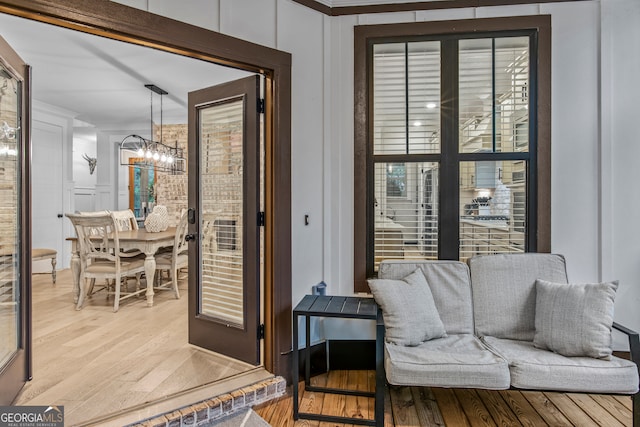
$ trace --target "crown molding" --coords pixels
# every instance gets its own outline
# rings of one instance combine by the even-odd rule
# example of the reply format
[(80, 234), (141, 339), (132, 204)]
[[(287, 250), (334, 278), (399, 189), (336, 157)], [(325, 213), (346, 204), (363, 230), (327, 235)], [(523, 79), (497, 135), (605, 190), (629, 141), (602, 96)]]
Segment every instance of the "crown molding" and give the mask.
[[(445, 9), (483, 7), (507, 5), (532, 4), (558, 2), (583, 1), (585, 0), (539, 0), (535, 1), (527, 0), (427, 0), (407, 2), (399, 2), (395, 3), (383, 0), (372, 0), (367, 4), (363, 4), (359, 1), (341, 0), (292, 0), (295, 2), (330, 16), (355, 15), (359, 14), (382, 13), (410, 11)], [(350, 2), (354, 5), (335, 6), (335, 4), (349, 4)]]

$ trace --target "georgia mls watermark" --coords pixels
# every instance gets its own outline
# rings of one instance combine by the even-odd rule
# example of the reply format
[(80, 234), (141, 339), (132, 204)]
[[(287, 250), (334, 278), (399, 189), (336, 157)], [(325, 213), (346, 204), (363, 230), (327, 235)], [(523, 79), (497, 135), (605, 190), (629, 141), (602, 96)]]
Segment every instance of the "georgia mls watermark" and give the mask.
[(64, 427), (64, 406), (0, 406), (0, 427)]

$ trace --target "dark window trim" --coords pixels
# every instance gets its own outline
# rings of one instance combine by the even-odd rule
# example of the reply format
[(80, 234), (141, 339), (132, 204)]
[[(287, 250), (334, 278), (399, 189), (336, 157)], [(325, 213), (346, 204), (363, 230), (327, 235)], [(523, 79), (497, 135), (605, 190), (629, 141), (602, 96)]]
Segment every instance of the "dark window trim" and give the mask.
[(367, 175), (367, 165), (373, 153), (369, 140), (372, 112), (372, 99), (373, 93), (368, 73), (372, 68), (372, 58), (367, 54), (368, 48), (374, 40), (379, 41), (399, 37), (407, 38), (434, 35), (454, 35), (477, 32), (491, 32), (529, 30), (537, 30), (537, 42), (538, 54), (531, 66), (537, 69), (538, 86), (530, 88), (533, 96), (537, 96), (537, 109), (534, 113), (539, 127), (530, 130), (530, 136), (537, 139), (537, 148), (534, 153), (530, 153), (532, 163), (536, 161), (537, 179), (530, 170), (529, 179), (535, 180), (537, 198), (536, 215), (531, 215), (532, 220), (537, 222), (537, 234), (530, 236), (529, 246), (539, 252), (549, 252), (551, 237), (551, 149), (551, 17), (547, 15), (447, 21), (421, 22), (405, 24), (394, 24), (355, 26), (354, 31), (354, 292), (368, 292), (367, 277), (367, 259), (372, 258), (371, 245), (367, 243), (367, 224), (372, 222), (373, 212), (367, 208), (367, 200), (373, 197), (372, 177)]
[(330, 16), (338, 16), (377, 13), (384, 13), (410, 11), (432, 10), (443, 9), (469, 8), (508, 5), (535, 4), (557, 2), (585, 1), (583, 0), (538, 0), (534, 1), (528, 0), (450, 0), (436, 1), (396, 3), (378, 4), (354, 6), (344, 6), (334, 7), (328, 6), (316, 0), (292, 0), (295, 2)]
[(107, 0), (94, 0), (90, 2), (83, 0), (0, 0), (0, 12), (131, 43), (263, 74), (266, 76), (265, 100), (265, 147), (268, 172), (265, 178), (266, 191), (265, 198), (266, 215), (265, 238), (265, 280), (264, 293), (265, 340), (264, 367), (271, 372), (291, 380), (291, 336), (292, 332), (291, 269), (291, 194), (290, 190), (291, 126), (291, 54), (144, 11)]

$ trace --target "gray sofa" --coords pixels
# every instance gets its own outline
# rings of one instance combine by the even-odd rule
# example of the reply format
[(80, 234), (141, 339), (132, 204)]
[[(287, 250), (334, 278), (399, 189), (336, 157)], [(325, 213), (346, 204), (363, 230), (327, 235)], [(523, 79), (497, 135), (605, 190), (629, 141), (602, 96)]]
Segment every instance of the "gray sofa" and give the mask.
[[(637, 334), (613, 322), (613, 303), (617, 282), (583, 285), (568, 284), (564, 257), (558, 254), (491, 254), (471, 258), (467, 264), (457, 261), (427, 261), (385, 260), (380, 265), (378, 278), (369, 281), (370, 288), (383, 313), (385, 330), (385, 367), (387, 382), (396, 385), (426, 386), (460, 388), (548, 390), (602, 394), (622, 394), (633, 395), (634, 426), (639, 426), (638, 367), (640, 345)], [(611, 328), (618, 329), (629, 336), (632, 362), (611, 355)]]

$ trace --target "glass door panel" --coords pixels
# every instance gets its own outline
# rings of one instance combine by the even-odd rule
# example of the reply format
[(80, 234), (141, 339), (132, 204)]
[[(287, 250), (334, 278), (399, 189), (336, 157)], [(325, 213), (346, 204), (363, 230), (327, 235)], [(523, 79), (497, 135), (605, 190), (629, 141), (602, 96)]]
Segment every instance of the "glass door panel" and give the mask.
[(202, 282), (200, 304), (200, 313), (224, 323), (240, 328), (244, 328), (243, 279), (243, 151), (243, 98), (200, 109), (201, 160), (201, 187), (202, 191), (201, 216), (203, 234), (202, 245)]
[(0, 405), (9, 405), (30, 374), (30, 334), (29, 317), (26, 293), (31, 285), (24, 282), (29, 279), (29, 265), (23, 265), (24, 255), (30, 246), (30, 238), (23, 225), (23, 220), (29, 213), (24, 213), (24, 200), (29, 200), (28, 187), (23, 181), (28, 179), (23, 172), (25, 163), (30, 156), (28, 146), (24, 147), (25, 135), (28, 130), (23, 125), (25, 86), (24, 76), (17, 69), (27, 74), (27, 67), (0, 36)]
[(129, 208), (133, 211), (136, 218), (141, 219), (145, 219), (149, 213), (151, 213), (155, 204), (155, 185), (156, 181), (155, 168), (150, 162), (143, 158), (130, 158), (129, 163), (134, 166), (129, 168)]
[(20, 295), (20, 290), (18, 285), (19, 253), (19, 233), (17, 220), (18, 204), (18, 189), (16, 185), (19, 173), (18, 152), (18, 88), (19, 82), (13, 78), (5, 67), (0, 64), (0, 168), (3, 172), (0, 178), (0, 320), (0, 362), (3, 366), (16, 352), (20, 345)]

